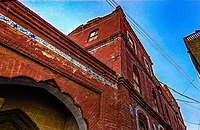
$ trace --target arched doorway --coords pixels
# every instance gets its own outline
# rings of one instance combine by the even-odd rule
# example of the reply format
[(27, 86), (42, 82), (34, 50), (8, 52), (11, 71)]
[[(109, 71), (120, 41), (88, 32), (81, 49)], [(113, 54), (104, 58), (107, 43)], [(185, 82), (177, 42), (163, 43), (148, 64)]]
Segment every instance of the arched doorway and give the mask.
[(77, 108), (73, 103), (71, 99), (71, 98), (66, 95), (61, 93), (59, 89), (45, 83), (38, 83), (30, 79), (19, 77), (21, 78), (8, 79), (4, 78), (0, 78), (0, 98), (4, 99), (5, 103), (1, 106), (0, 111), (3, 111), (15, 109), (19, 109), (26, 113), (30, 118), (41, 130), (45, 129), (58, 130), (64, 130), (62, 129), (69, 130), (76, 130), (80, 129), (84, 130), (87, 129), (86, 125), (81, 115), (80, 109)]

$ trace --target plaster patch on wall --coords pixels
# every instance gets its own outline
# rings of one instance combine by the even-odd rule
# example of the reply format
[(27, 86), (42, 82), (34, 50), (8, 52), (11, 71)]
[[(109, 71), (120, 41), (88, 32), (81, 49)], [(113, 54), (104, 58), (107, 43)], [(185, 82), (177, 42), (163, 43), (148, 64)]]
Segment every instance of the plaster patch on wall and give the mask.
[(73, 73), (75, 73), (78, 69), (77, 68), (73, 68)]
[(55, 57), (50, 54), (44, 51), (42, 51), (42, 54), (49, 58), (54, 59), (54, 58)]

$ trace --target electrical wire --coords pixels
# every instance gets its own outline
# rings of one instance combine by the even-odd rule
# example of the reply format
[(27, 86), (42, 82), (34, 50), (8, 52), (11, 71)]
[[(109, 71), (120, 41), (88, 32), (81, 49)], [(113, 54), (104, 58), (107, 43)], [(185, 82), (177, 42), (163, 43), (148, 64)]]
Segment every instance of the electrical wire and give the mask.
[(105, 0), (111, 5), (112, 5), (113, 8), (116, 8), (118, 5), (119, 4), (115, 1), (113, 0)]
[(198, 107), (196, 107), (192, 105), (187, 103), (182, 103), (185, 105), (189, 106), (193, 108), (195, 108), (195, 109), (200, 111), (200, 108)]
[(183, 102), (188, 103), (199, 104), (197, 102), (193, 102), (185, 100), (177, 99), (175, 100)]
[[(185, 93), (189, 88), (191, 84), (189, 84), (187, 88), (181, 93), (184, 94), (185, 94)], [(176, 100), (180, 99), (182, 96), (180, 95)], [(195, 76), (192, 81), (193, 83), (196, 78)]]
[[(142, 28), (128, 13), (124, 11), (127, 17), (127, 19), (131, 24), (136, 31), (149, 43), (162, 55), (164, 59), (170, 63), (186, 80), (197, 90), (200, 92), (199, 87), (200, 89), (200, 87), (195, 85), (194, 83), (193, 85), (193, 81), (189, 75), (176, 63), (174, 59), (170, 56), (155, 42)], [(106, 0), (109, 4), (110, 5), (114, 8), (115, 6), (115, 9), (118, 5), (116, 1), (114, 0)]]
[(128, 21), (129, 19), (130, 23), (135, 24), (134, 27), (137, 27), (136, 30), (139, 34), (143, 36), (143, 38), (145, 38), (149, 44), (150, 43), (163, 57), (163, 58), (171, 64), (185, 79), (189, 81), (190, 84), (194, 87), (200, 92), (199, 88), (195, 85), (193, 83), (191, 80), (191, 79), (187, 73), (171, 58), (156, 42), (138, 25), (129, 15), (125, 12), (128, 17)]
[[(183, 102), (183, 104), (191, 107), (196, 109), (196, 110), (200, 111), (200, 108), (196, 107), (185, 102)], [(184, 120), (185, 122), (196, 125), (200, 125), (200, 123), (196, 123)]]
[(183, 94), (170, 87), (167, 87), (176, 93), (184, 97), (189, 99), (198, 103), (200, 103), (200, 101), (197, 100)]
[(117, 6), (113, 5), (112, 1), (111, 3), (110, 0), (106, 0), (108, 4), (114, 8)]
[[(187, 103), (200, 103), (200, 101), (197, 100), (189, 97), (183, 94), (188, 90), (191, 85), (200, 92), (199, 88), (198, 87), (200, 86), (195, 86), (197, 85), (193, 84), (195, 78), (192, 80), (190, 76), (176, 63), (174, 59), (170, 56), (155, 42), (141, 27), (131, 16), (129, 16), (127, 12), (125, 12), (127, 19), (131, 24), (136, 31), (149, 43), (161, 54), (166, 61), (168, 61), (180, 74), (191, 84), (183, 91), (185, 92), (181, 93), (169, 87), (171, 90), (179, 94), (180, 95), (177, 100), (178, 101), (185, 102), (183, 103), (189, 106), (197, 109), (200, 110), (200, 108), (195, 107)], [(113, 8), (117, 6), (118, 6), (117, 2), (114, 1), (116, 0), (106, 0)], [(184, 97), (189, 99), (193, 101), (195, 102), (193, 102), (179, 99), (182, 97)], [(189, 121), (185, 121), (185, 122), (196, 125), (200, 126), (200, 123), (194, 123)]]
[(200, 123), (195, 123), (188, 121), (185, 120), (185, 122), (189, 123), (190, 124), (196, 125), (200, 125)]

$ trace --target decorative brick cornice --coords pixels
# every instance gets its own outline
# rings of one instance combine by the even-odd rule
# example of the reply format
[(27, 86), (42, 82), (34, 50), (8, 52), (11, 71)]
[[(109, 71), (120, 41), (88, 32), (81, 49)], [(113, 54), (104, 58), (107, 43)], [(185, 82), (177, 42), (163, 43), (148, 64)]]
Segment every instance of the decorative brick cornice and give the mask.
[[(0, 16), (0, 20), (7, 24), (8, 25), (19, 31), (38, 43), (52, 51), (65, 59), (78, 67), (89, 73), (106, 84), (115, 88), (116, 88), (116, 85), (115, 85), (109, 81), (104, 78), (100, 76), (96, 73), (90, 69), (83, 65), (81, 63), (74, 59), (70, 56), (65, 53), (57, 47), (49, 43), (43, 39), (39, 37), (40, 34), (37, 35), (24, 28), (20, 25), (11, 20), (2, 14)], [(68, 42), (71, 46), (68, 45), (69, 48), (66, 48), (66, 46), (61, 46), (67, 49), (74, 55), (84, 61), (86, 61), (87, 60), (82, 58), (86, 58), (86, 55), (89, 61), (86, 62), (100, 71), (100, 72), (103, 71), (104, 72), (105, 70), (103, 67), (104, 67), (107, 69), (105, 75), (109, 77), (114, 79), (114, 77), (111, 77), (115, 75), (114, 72), (107, 67), (99, 61), (90, 55), (82, 49), (76, 45), (60, 32), (54, 28), (50, 27), (51, 32), (52, 31), (50, 34), (54, 33), (54, 32), (58, 35), (57, 37), (61, 36), (60, 37), (60, 38), (66, 41), (67, 39), (67, 44)], [(18, 6), (21, 8), (26, 9), (25, 7), (21, 7), (24, 5), (22, 5), (18, 2), (15, 2), (11, 4), (13, 4)], [(46, 22), (38, 18), (40, 17), (36, 16), (34, 17), (40, 22), (38, 23), (43, 22), (45, 26), (46, 24)], [(37, 30), (36, 25), (33, 24), (31, 20), (30, 23), (25, 23), (29, 25), (32, 24), (36, 30), (40, 32), (41, 32), (41, 30)], [(100, 63), (95, 66), (88, 62), (93, 62)], [(18, 15), (14, 17), (23, 17), (16, 14), (14, 15)], [(31, 11), (27, 9), (27, 12), (32, 13)], [(45, 28), (42, 33), (44, 33), (47, 29)], [(50, 38), (54, 41), (56, 40), (52, 37)], [(14, 10), (14, 8), (12, 8), (10, 9), (10, 13), (12, 9)], [(104, 70), (100, 70), (100, 68), (103, 69), (104, 69)], [(26, 22), (27, 18), (26, 20), (23, 22)], [(66, 43), (65, 41), (65, 45), (67, 45)], [(82, 56), (84, 57), (80, 57), (80, 55)], [(4, 4), (3, 7), (5, 8)], [(109, 74), (114, 73), (111, 75)], [(56, 41), (57, 43), (59, 42), (57, 41)], [(2, 6), (1, 4), (0, 6)], [(34, 15), (36, 14), (32, 14)], [(47, 37), (49, 37), (48, 35)], [(72, 47), (73, 45), (73, 49)], [(42, 28), (42, 25), (41, 26)], [(48, 28), (49, 30), (49, 27)], [(72, 51), (73, 50), (75, 51)], [(91, 60), (92, 58), (92, 61)], [(97, 67), (98, 66), (100, 67)]]

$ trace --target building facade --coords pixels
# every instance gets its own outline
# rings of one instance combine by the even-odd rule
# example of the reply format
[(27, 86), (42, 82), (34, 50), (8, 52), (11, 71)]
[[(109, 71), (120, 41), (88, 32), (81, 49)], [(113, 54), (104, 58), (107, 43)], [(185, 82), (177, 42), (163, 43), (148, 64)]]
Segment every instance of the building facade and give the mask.
[(198, 77), (200, 78), (200, 50), (199, 52), (200, 48), (200, 30), (196, 30), (198, 31), (194, 31), (196, 32), (191, 34), (191, 35), (184, 37), (184, 41), (189, 54), (191, 58), (195, 68), (197, 72)]
[(55, 130), (60, 130), (64, 129), (69, 130), (105, 130), (109, 129), (130, 130), (185, 130), (186, 128), (178, 105), (171, 93), (166, 85), (161, 85), (154, 75), (152, 67), (152, 61), (129, 24), (121, 7), (117, 7), (113, 12), (103, 17), (96, 18), (78, 27), (67, 36), (59, 31), (36, 14), (18, 1), (6, 1), (0, 3), (0, 77), (0, 128)]

